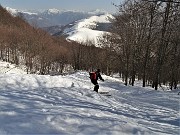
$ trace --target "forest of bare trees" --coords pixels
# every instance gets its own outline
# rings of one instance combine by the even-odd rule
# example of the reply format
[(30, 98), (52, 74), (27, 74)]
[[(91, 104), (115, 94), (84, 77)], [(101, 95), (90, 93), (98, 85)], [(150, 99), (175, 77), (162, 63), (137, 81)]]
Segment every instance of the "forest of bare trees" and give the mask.
[(113, 23), (112, 34), (106, 35), (105, 36), (107, 40), (106, 43), (114, 47), (119, 58), (119, 71), (124, 79), (126, 85), (129, 83), (134, 85), (135, 78), (143, 80), (143, 87), (150, 84), (156, 91), (161, 84), (170, 85), (170, 89), (176, 89), (177, 85), (180, 80), (180, 16), (180, 2), (173, 2), (172, 0), (168, 0), (165, 2), (159, 1), (151, 2), (153, 1), (133, 0), (125, 0), (124, 4), (118, 6), (118, 12)]

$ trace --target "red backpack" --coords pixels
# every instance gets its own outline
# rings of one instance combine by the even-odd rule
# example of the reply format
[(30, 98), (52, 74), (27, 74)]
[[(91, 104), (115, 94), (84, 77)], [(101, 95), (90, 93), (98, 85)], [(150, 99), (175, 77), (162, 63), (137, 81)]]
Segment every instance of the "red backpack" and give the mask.
[(88, 73), (90, 74), (90, 79), (92, 80), (96, 80), (96, 72), (92, 72)]

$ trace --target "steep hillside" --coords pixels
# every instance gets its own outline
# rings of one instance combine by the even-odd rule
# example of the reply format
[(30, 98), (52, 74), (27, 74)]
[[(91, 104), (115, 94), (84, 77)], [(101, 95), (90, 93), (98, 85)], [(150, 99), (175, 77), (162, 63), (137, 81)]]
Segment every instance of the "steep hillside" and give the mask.
[(0, 6), (0, 24), (1, 26), (14, 27), (22, 28), (28, 25), (24, 20), (20, 19), (20, 17), (16, 16), (17, 17), (10, 16), (12, 15), (8, 13), (4, 8)]
[(27, 66), (27, 72), (30, 73), (34, 72), (38, 72), (41, 74), (45, 74), (47, 67), (48, 66), (52, 65), (53, 67), (53, 63), (56, 63), (61, 60), (61, 56), (66, 56), (67, 54), (67, 48), (63, 47), (68, 44), (68, 42), (62, 39), (56, 40), (50, 35), (46, 32), (40, 29), (35, 28), (30, 25), (22, 18), (18, 16), (13, 16), (9, 13), (2, 7), (0, 7), (0, 60), (13, 63), (17, 65), (22, 65)]

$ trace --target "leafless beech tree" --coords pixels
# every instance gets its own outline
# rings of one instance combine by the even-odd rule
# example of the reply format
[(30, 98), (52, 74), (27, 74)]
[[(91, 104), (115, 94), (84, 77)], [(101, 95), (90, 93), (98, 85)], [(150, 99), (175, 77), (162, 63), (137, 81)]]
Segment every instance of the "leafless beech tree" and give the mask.
[[(180, 42), (178, 34), (179, 34), (179, 25), (180, 3), (168, 0), (164, 3), (163, 1), (159, 2), (158, 1), (152, 2), (140, 0), (126, 0), (123, 5), (119, 5), (119, 9), (114, 21), (112, 31), (112, 35), (111, 40), (113, 44), (117, 44), (115, 48), (118, 48), (120, 60), (119, 64), (124, 66), (120, 70), (124, 79), (126, 86), (128, 82), (132, 85), (134, 84), (135, 78), (142, 79), (143, 81), (143, 88), (150, 82), (156, 91), (161, 84), (161, 83), (165, 84), (169, 83), (172, 90), (172, 87), (176, 88), (179, 81), (179, 56), (179, 49), (180, 47), (179, 42)], [(107, 37), (106, 39), (110, 41)]]

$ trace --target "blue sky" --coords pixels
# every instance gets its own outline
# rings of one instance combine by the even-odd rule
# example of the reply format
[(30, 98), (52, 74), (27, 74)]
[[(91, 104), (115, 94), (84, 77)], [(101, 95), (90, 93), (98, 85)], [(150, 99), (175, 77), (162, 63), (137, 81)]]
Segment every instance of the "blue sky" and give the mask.
[(100, 9), (105, 10), (109, 12), (116, 12), (116, 7), (111, 4), (114, 3), (118, 5), (124, 0), (0, 0), (0, 4), (4, 7), (9, 7), (22, 10), (26, 9), (30, 10), (45, 9), (56, 8), (62, 10), (60, 9), (74, 10), (87, 11), (91, 10)]

